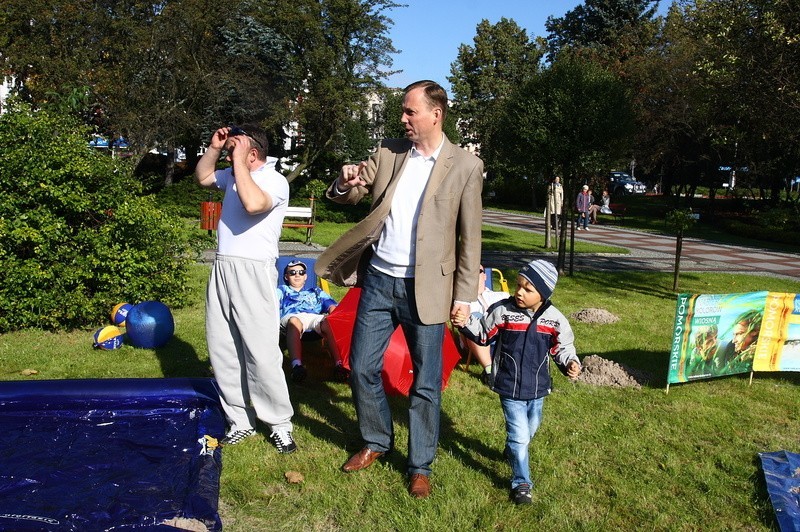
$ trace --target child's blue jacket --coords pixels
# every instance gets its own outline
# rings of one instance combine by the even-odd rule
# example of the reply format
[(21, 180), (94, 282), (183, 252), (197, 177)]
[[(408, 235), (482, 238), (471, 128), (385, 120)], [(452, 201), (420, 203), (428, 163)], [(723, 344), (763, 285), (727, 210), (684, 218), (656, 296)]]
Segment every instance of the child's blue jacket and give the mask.
[(516, 306), (513, 297), (494, 303), (482, 316), (473, 314), (460, 332), (483, 346), (496, 341), (492, 357), (493, 390), (501, 396), (519, 400), (532, 400), (548, 395), (551, 390), (548, 355), (552, 357), (562, 372), (566, 372), (566, 365), (573, 360), (580, 363), (574, 345), (574, 334), (566, 317), (547, 300), (535, 313)]

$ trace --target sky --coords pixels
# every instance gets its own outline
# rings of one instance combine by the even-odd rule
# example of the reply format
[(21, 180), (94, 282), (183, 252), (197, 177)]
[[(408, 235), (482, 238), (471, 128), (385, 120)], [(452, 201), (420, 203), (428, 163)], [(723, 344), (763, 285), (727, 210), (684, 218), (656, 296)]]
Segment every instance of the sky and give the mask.
[[(393, 56), (392, 70), (403, 70), (403, 72), (390, 77), (387, 82), (388, 86), (401, 88), (417, 80), (430, 79), (438, 82), (450, 92), (450, 85), (446, 78), (450, 75), (450, 66), (456, 60), (459, 44), (474, 45), (477, 24), (484, 19), (495, 25), (503, 17), (514, 20), (519, 26), (527, 31), (530, 39), (546, 35), (545, 24), (548, 16), (561, 17), (567, 12), (584, 3), (582, 0), (396, 0), (409, 7), (399, 7), (385, 13), (395, 22), (388, 34), (399, 53)], [(658, 10), (663, 11), (668, 1), (662, 0)]]
[(438, 82), (449, 91), (450, 86), (446, 79), (450, 74), (450, 67), (457, 57), (458, 47), (462, 44), (473, 45), (477, 24), (485, 18), (493, 25), (503, 17), (511, 19), (528, 32), (529, 38), (547, 35), (544, 26), (548, 16), (560, 17), (584, 2), (577, 0), (398, 0), (398, 3), (405, 3), (409, 7), (398, 7), (387, 13), (395, 25), (390, 29), (389, 35), (395, 47), (401, 52), (393, 56), (393, 70), (404, 70), (388, 79), (388, 85), (401, 88), (417, 80), (430, 79)]

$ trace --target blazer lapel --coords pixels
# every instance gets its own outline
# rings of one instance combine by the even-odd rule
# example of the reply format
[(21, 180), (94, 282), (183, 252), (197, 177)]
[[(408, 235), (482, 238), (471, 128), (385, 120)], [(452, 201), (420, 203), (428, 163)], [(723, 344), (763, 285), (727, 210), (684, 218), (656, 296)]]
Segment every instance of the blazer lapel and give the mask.
[(453, 152), (454, 146), (445, 135), (443, 145), (438, 158), (435, 163), (433, 168), (427, 185), (425, 189), (423, 204), (426, 203), (432, 199), (448, 173), (454, 162), (454, 156)]

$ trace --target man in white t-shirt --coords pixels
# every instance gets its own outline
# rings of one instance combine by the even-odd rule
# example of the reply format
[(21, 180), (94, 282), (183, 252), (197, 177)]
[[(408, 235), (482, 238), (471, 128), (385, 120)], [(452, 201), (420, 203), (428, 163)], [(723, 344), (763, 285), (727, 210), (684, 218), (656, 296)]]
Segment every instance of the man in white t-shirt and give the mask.
[[(221, 127), (212, 136), (209, 147), (197, 164), (195, 176), (201, 186), (225, 191), (218, 231), (218, 248), (206, 294), (206, 334), (210, 360), (221, 394), (222, 405), (230, 427), (222, 443), (232, 445), (255, 434), (255, 419), (260, 419), (271, 428), (270, 439), (280, 453), (290, 453), (297, 449), (292, 434), (292, 407), (282, 366), (283, 355), (279, 345), (279, 324), (276, 294), (278, 243), (289, 196), (288, 182), (267, 158), (268, 141), (265, 132), (256, 125)], [(228, 151), (229, 168), (216, 171), (216, 165), (223, 149)]]

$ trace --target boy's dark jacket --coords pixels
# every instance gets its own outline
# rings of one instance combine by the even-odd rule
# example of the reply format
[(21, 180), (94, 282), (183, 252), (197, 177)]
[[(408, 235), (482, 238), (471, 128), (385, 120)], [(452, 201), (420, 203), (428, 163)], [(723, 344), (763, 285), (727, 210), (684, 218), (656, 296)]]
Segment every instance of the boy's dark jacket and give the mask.
[(512, 297), (493, 304), (483, 316), (473, 314), (460, 332), (482, 346), (496, 341), (492, 359), (493, 390), (503, 397), (521, 400), (532, 400), (548, 395), (551, 390), (551, 380), (549, 372), (548, 355), (552, 357), (562, 372), (566, 372), (566, 366), (572, 359), (579, 363), (574, 346), (574, 334), (566, 317), (547, 300), (535, 313), (516, 306)]

